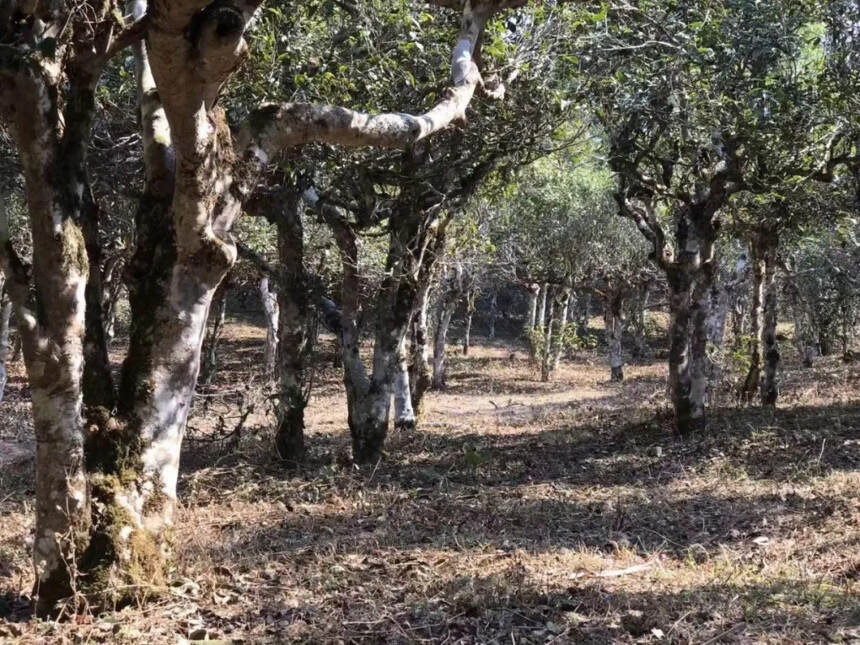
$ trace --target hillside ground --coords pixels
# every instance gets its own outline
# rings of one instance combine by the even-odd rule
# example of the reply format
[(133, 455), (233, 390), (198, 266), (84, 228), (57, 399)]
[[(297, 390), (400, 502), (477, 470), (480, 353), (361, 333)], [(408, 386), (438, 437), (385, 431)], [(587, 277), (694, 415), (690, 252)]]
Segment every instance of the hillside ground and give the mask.
[(685, 441), (673, 437), (666, 403), (664, 361), (627, 366), (625, 383), (611, 385), (600, 349), (575, 353), (550, 383), (540, 383), (521, 346), (480, 341), (467, 358), (451, 346), (449, 389), (429, 394), (428, 410), (416, 431), (390, 434), (385, 461), (361, 470), (350, 464), (344, 395), (330, 340), (321, 344), (306, 432), (312, 460), (299, 470), (288, 470), (273, 457), (270, 412), (260, 376), (262, 329), (236, 320), (229, 324), (216, 383), (199, 397), (190, 420), (182, 470), (173, 585), (157, 600), (102, 615), (83, 613), (61, 622), (33, 621), (26, 608), (33, 577), (28, 553), (33, 525), (32, 445), (28, 397), (20, 364), (14, 366), (7, 400), (0, 407), (0, 639), (10, 643), (176, 643), (184, 640), (256, 643), (767, 643), (860, 642), (860, 367), (826, 357), (810, 370), (799, 368), (788, 346), (782, 401), (777, 411), (725, 407), (712, 410), (707, 433)]

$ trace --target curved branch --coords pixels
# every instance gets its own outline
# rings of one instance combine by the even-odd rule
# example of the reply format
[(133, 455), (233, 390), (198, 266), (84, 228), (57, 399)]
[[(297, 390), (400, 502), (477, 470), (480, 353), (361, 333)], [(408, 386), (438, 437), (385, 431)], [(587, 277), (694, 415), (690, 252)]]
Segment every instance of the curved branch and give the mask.
[(259, 162), (264, 164), (271, 158), (287, 149), (307, 143), (325, 143), (353, 147), (372, 146), (388, 148), (406, 148), (456, 122), (465, 120), (465, 112), (476, 89), (483, 83), (474, 59), (484, 27), (493, 13), (514, 4), (502, 1), (472, 3), (466, 0), (458, 39), (452, 55), (452, 69), (453, 85), (433, 108), (420, 116), (401, 113), (385, 113), (372, 115), (342, 107), (297, 103), (263, 106), (252, 114), (239, 137), (240, 146)]

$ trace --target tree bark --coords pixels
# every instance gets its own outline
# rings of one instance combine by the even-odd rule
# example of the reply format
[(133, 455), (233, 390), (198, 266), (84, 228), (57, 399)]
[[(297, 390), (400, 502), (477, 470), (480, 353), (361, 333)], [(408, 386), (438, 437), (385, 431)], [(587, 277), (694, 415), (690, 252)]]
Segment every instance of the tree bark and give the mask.
[(225, 279), (219, 287), (213, 298), (213, 304), (203, 342), (199, 382), (206, 386), (210, 386), (218, 369), (218, 349), (223, 333), (226, 317), (228, 283)]
[(0, 403), (4, 398), (5, 386), (7, 382), (8, 372), (8, 365), (11, 347), (10, 342), (12, 303), (5, 291), (0, 282)]
[(102, 278), (102, 254), (99, 227), (99, 208), (93, 196), (89, 182), (85, 182), (83, 192), (83, 206), (81, 210), (81, 226), (89, 262), (89, 272), (85, 294), (86, 301), (83, 388), (84, 405), (88, 408), (100, 407), (110, 411), (114, 408), (116, 397), (108, 352), (108, 342), (103, 305), (105, 299), (104, 284)]
[(640, 360), (646, 358), (650, 353), (648, 345), (647, 332), (647, 311), (650, 286), (650, 280), (646, 279), (641, 282), (638, 286), (635, 294), (633, 310), (631, 318), (631, 332), (633, 339), (634, 346), (633, 351), (633, 357)]
[(439, 303), (434, 340), (433, 371), (433, 380), (432, 384), (434, 389), (440, 390), (446, 388), (446, 353), (448, 332), (457, 303), (462, 294), (462, 265), (456, 264), (446, 286), (444, 294)]
[(588, 337), (590, 317), (590, 307), (591, 297), (590, 292), (586, 291), (577, 298), (576, 317), (576, 332), (578, 337), (583, 338)]
[(623, 368), (624, 364), (622, 346), (622, 338), (624, 325), (623, 312), (624, 299), (621, 291), (611, 291), (604, 300), (604, 317), (605, 331), (610, 368), (610, 382), (623, 382)]
[[(37, 614), (51, 614), (59, 600), (69, 597), (75, 587), (74, 565), (81, 550), (86, 547), (90, 522), (90, 498), (84, 466), (84, 427), (82, 416), (86, 287), (89, 267), (81, 221), (81, 200), (86, 184), (86, 153), (93, 116), (94, 92), (97, 76), (87, 69), (76, 67), (73, 52), (64, 50), (55, 52), (57, 61), (69, 57), (66, 83), (61, 85), (52, 60), (31, 58), (29, 54), (16, 61), (18, 68), (3, 71), (4, 91), (0, 97), (0, 112), (16, 143), (23, 171), (32, 238), (33, 264), (31, 269), (18, 256), (9, 238), (8, 214), (0, 203), (0, 258), (22, 338), (24, 358), (30, 383), (36, 447), (36, 522), (33, 549), (36, 578), (34, 593)], [(6, 43), (11, 56), (16, 46)]]
[(544, 329), (545, 325), (547, 309), (548, 295), (550, 287), (549, 283), (543, 283), (540, 290), (539, 301), (538, 315), (536, 323), (536, 327), (539, 329)]
[(678, 258), (672, 258), (667, 249), (657, 246), (658, 263), (666, 272), (670, 295), (670, 314), (669, 386), (674, 409), (676, 430), (683, 436), (703, 430), (706, 425), (706, 405), (708, 385), (707, 366), (707, 323), (710, 294), (714, 271), (714, 245), (716, 230), (713, 224), (714, 205), (706, 202), (683, 207), (677, 219), (676, 243)]
[(420, 288), (417, 297), (418, 304), (413, 318), (412, 351), (412, 361), (410, 377), (410, 384), (412, 392), (412, 406), (415, 417), (420, 419), (423, 409), (424, 396), (431, 386), (433, 372), (431, 364), (428, 323), (428, 313), (430, 304), (431, 282), (429, 278)]
[(279, 266), (283, 280), (278, 286), (278, 310), (277, 375), (280, 390), (276, 408), (278, 420), (276, 435), (276, 448), (281, 458), (288, 461), (297, 462), (304, 460), (306, 453), (304, 434), (304, 413), (308, 397), (305, 391), (308, 386), (309, 318), (308, 278), (304, 263), (304, 232), (300, 209), (300, 197), (296, 191), (289, 191), (280, 198), (281, 206), (275, 219), (278, 232), (278, 250)]
[(751, 244), (751, 259), (753, 280), (750, 319), (751, 328), (747, 351), (750, 364), (744, 381), (738, 394), (740, 400), (748, 404), (752, 402), (759, 389), (761, 371), (763, 364), (762, 350), (763, 336), (765, 277), (766, 268), (765, 251), (766, 242), (761, 231), (757, 231)]
[(264, 348), (264, 372), (266, 379), (271, 379), (275, 374), (276, 359), (278, 348), (278, 321), (279, 317), (278, 294), (276, 290), (271, 288), (268, 276), (264, 274), (260, 281), (260, 292), (266, 325), (266, 336)]
[(395, 410), (394, 427), (399, 430), (413, 430), (417, 424), (412, 404), (412, 394), (410, 388), (408, 361), (408, 356), (406, 348), (406, 338), (404, 337), (398, 346), (395, 362), (393, 382), (394, 394), (394, 406)]
[(552, 356), (551, 370), (554, 372), (559, 368), (561, 357), (565, 349), (565, 337), (570, 306), (571, 290), (569, 287), (563, 287), (560, 294), (559, 311), (557, 318), (557, 328), (553, 335)]
[(760, 392), (762, 405), (772, 407), (776, 405), (779, 391), (778, 370), (781, 359), (776, 331), (778, 316), (778, 299), (776, 273), (777, 252), (779, 242), (776, 231), (771, 231), (766, 243), (763, 255), (764, 263), (764, 300), (761, 341), (761, 346), (763, 351), (764, 369), (761, 377)]
[(531, 331), (536, 328), (537, 323), (538, 301), (540, 290), (540, 285), (536, 283), (532, 283), (528, 285), (529, 294), (528, 299), (528, 311), (527, 330)]
[(498, 291), (494, 289), (491, 296), (489, 310), (489, 321), (488, 338), (491, 340), (495, 339), (496, 333), (496, 328), (495, 330), (497, 315), (498, 315), (497, 306)]
[(466, 303), (466, 315), (463, 345), (463, 355), (467, 356), (469, 351), (471, 340), (471, 332), (473, 317), (476, 307), (477, 289), (473, 286), (467, 290), (465, 299)]

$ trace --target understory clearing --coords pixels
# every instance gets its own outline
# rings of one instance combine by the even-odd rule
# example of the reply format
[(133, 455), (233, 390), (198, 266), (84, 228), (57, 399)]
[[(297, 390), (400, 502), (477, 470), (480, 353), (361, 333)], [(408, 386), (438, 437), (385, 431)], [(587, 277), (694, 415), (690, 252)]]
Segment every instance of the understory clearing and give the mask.
[(783, 404), (776, 410), (712, 409), (708, 433), (684, 442), (671, 436), (664, 362), (627, 366), (624, 384), (610, 384), (601, 350), (577, 352), (564, 362), (553, 383), (541, 383), (524, 350), (508, 344), (483, 342), (466, 357), (450, 347), (449, 389), (432, 393), (418, 431), (390, 434), (385, 461), (361, 470), (350, 464), (345, 402), (330, 338), (319, 347), (315, 390), (307, 414), (311, 461), (299, 471), (288, 471), (272, 457), (269, 410), (258, 386), (263, 329), (234, 321), (228, 327), (214, 388), (197, 398), (184, 450), (173, 584), (158, 600), (97, 617), (83, 613), (63, 622), (38, 622), (28, 616), (33, 492), (29, 405), (20, 364), (14, 366), (0, 425), (4, 463), (0, 476), (0, 639), (4, 642), (103, 642), (176, 643), (182, 639), (245, 642), (368, 643), (642, 643), (860, 642), (860, 374), (857, 366), (830, 357), (803, 371), (790, 354), (783, 384)]

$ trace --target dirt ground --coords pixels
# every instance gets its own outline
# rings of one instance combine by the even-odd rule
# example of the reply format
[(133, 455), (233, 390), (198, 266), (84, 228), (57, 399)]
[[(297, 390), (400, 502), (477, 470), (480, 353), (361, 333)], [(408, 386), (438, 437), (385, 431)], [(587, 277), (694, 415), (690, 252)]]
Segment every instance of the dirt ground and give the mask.
[(429, 407), (416, 432), (390, 434), (385, 461), (361, 470), (350, 464), (344, 398), (329, 339), (323, 344), (307, 419), (312, 460), (299, 471), (288, 471), (272, 456), (270, 415), (260, 376), (262, 329), (233, 321), (223, 347), (224, 360), (214, 386), (203, 393), (192, 412), (181, 474), (176, 563), (170, 592), (153, 602), (101, 615), (81, 614), (61, 623), (30, 620), (26, 607), (33, 576), (28, 554), (34, 517), (29, 405), (20, 365), (14, 367), (7, 401), (0, 406), (0, 538), (0, 641), (12, 643), (171, 643), (207, 640), (253, 643), (767, 643), (860, 642), (860, 366), (823, 358), (811, 371), (798, 368), (789, 347), (782, 402), (776, 412), (726, 407), (712, 410), (707, 433), (684, 442), (673, 437), (666, 405), (664, 362), (627, 366), (624, 384), (611, 384), (600, 350), (580, 352), (565, 361), (553, 384), (540, 383), (523, 350), (506, 343), (481, 343), (466, 358), (451, 346), (449, 390), (430, 394)]

